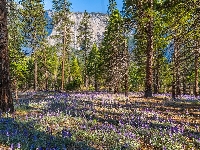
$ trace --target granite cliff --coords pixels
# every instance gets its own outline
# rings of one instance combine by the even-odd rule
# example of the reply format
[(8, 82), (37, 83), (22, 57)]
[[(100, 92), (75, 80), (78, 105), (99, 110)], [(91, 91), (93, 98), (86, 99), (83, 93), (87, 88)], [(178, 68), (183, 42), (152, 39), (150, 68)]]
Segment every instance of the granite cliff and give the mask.
[[(94, 42), (98, 43), (102, 40), (104, 32), (105, 32), (105, 28), (107, 24), (108, 20), (108, 18), (106, 14), (98, 13), (89, 13), (90, 17), (90, 21), (92, 33), (92, 42)], [(72, 44), (75, 49), (79, 49), (77, 45), (77, 38), (78, 32), (77, 30), (83, 17), (84, 13), (82, 12), (75, 12), (71, 14), (71, 19), (74, 23), (74, 24), (71, 29), (73, 33), (72, 35), (72, 39), (73, 43)], [(56, 33), (55, 26), (54, 28), (51, 24), (52, 20), (52, 16), (53, 12), (49, 10), (50, 11), (46, 11), (46, 17), (48, 21), (48, 27), (47, 25), (48, 34), (48, 38), (49, 44), (54, 45), (55, 43), (55, 41), (49, 37), (52, 35), (55, 35)]]

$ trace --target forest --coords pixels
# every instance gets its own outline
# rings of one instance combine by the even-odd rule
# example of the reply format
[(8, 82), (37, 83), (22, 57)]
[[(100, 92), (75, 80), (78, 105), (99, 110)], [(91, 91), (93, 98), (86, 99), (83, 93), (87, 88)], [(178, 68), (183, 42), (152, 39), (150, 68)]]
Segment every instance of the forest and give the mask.
[[(94, 33), (90, 21), (91, 13), (84, 12), (76, 33), (72, 30), (75, 23), (72, 19), (71, 0), (52, 0), (52, 17), (50, 22), (46, 14), (43, 0), (0, 0), (0, 7), (0, 139), (0, 150), (126, 150), (196, 150), (200, 149), (200, 75), (200, 1), (196, 0), (123, 0), (123, 6), (120, 11), (115, 0), (108, 0), (107, 21), (102, 40), (94, 41)], [(54, 34), (49, 34), (49, 30), (55, 30)], [(77, 40), (73, 40), (75, 36)]]

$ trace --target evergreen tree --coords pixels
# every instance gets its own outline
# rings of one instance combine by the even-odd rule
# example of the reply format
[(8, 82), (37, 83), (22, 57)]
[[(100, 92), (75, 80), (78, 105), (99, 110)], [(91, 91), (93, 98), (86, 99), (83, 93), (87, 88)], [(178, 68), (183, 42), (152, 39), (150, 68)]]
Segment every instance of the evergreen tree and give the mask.
[(6, 6), (7, 2), (6, 0), (2, 0), (0, 3), (1, 12), (0, 17), (0, 31), (1, 35), (0, 46), (0, 66), (0, 110), (4, 112), (14, 112), (14, 109), (12, 95), (10, 89), (10, 82), (9, 63), (9, 57), (8, 42), (8, 38), (7, 19), (7, 8)]
[(90, 15), (86, 12), (88, 11), (85, 11), (82, 19), (78, 28), (78, 35), (77, 37), (80, 48), (80, 49), (83, 53), (83, 61), (84, 67), (83, 71), (84, 85), (86, 89), (88, 86), (88, 75), (86, 67), (88, 59), (87, 56), (88, 58), (88, 53), (91, 47), (91, 42), (92, 36), (91, 25), (89, 21), (90, 17)]
[(147, 37), (146, 41), (147, 39), (146, 56), (147, 57), (146, 64), (146, 71), (145, 88), (145, 92), (144, 96), (147, 97), (152, 97), (152, 88), (153, 76), (153, 72), (152, 68), (153, 64), (153, 15), (152, 17), (153, 13), (153, 0), (148, 0), (148, 6), (147, 11), (151, 12), (148, 14), (147, 15), (148, 20), (146, 25), (147, 25), (145, 30)]
[(145, 62), (145, 92), (144, 96), (147, 97), (151, 97), (152, 95), (153, 74), (153, 68), (152, 70), (153, 64), (153, 53), (154, 47), (153, 49), (154, 43), (154, 37), (153, 32), (154, 28), (154, 2), (153, 0), (143, 1), (134, 1), (128, 0), (125, 2), (126, 12), (131, 21), (132, 19), (136, 28), (136, 33), (134, 38), (138, 40), (136, 44), (137, 50), (134, 52), (138, 52), (137, 51), (143, 55), (140, 55), (141, 60), (141, 64)]
[[(58, 77), (59, 69), (58, 71), (59, 67), (59, 57), (57, 53), (57, 50), (55, 46), (52, 46), (48, 47), (47, 45), (46, 50), (46, 69), (48, 73), (48, 77), (46, 78), (46, 77), (45, 75), (46, 80), (48, 78), (49, 82), (49, 85), (51, 85), (51, 87), (53, 90), (57, 89), (58, 91)], [(45, 60), (45, 57), (44, 58)]]
[(126, 40), (124, 35), (124, 31), (123, 24), (124, 22), (122, 17), (118, 10), (113, 5), (117, 4), (116, 3), (116, 2), (112, 0), (109, 5), (112, 10), (109, 10), (110, 13), (109, 18), (108, 24), (105, 31), (101, 49), (100, 50), (101, 56), (103, 60), (102, 66), (104, 71), (104, 76), (106, 79), (106, 84), (108, 85), (109, 89), (114, 90), (115, 93), (118, 92), (123, 89), (124, 74), (125, 75), (126, 75), (127, 61), (127, 50), (123, 49), (126, 47)]
[[(185, 79), (185, 69), (189, 68), (189, 64), (182, 61), (192, 59), (192, 55), (196, 55), (195, 54), (194, 50), (189, 50), (186, 45), (190, 43), (193, 45), (196, 43), (192, 42), (190, 42), (195, 40), (194, 35), (195, 28), (194, 27), (196, 26), (194, 22), (195, 18), (193, 17), (196, 10), (196, 6), (198, 6), (191, 1), (185, 2), (178, 1), (172, 3), (174, 4), (169, 7), (165, 8), (165, 12), (167, 9), (167, 12), (165, 16), (165, 20), (167, 27), (167, 33), (171, 39), (173, 47), (172, 58), (172, 88), (172, 97), (173, 99), (177, 97), (179, 95), (181, 95), (181, 81), (182, 79), (183, 93), (185, 93), (186, 92), (185, 85), (186, 84)], [(186, 61), (189, 62), (191, 65), (191, 61)], [(188, 70), (189, 72), (192, 70)], [(190, 4), (195, 4), (193, 5)]]
[(21, 48), (23, 44), (24, 40), (24, 38), (22, 35), (22, 30), (23, 24), (20, 19), (21, 16), (19, 12), (20, 12), (19, 6), (16, 2), (12, 1), (9, 1), (8, 14), (8, 44), (10, 59), (10, 71), (12, 83), (12, 86), (15, 91), (15, 96), (16, 100), (18, 98), (17, 93), (19, 86), (20, 88), (24, 87), (23, 88), (25, 87), (26, 79), (26, 64), (25, 55), (22, 50)]
[[(53, 17), (53, 23), (57, 33), (57, 34), (52, 38), (57, 39), (57, 47), (61, 49), (62, 49), (62, 65), (61, 90), (64, 90), (65, 82), (65, 74), (66, 58), (68, 62), (68, 64), (67, 62), (68, 68), (68, 83), (70, 83), (70, 49), (71, 49), (70, 45), (72, 41), (71, 36), (71, 27), (73, 23), (71, 20), (70, 16), (71, 14), (70, 9), (71, 3), (67, 0), (53, 0), (53, 8), (54, 12)], [(66, 56), (67, 54), (67, 58)]]
[(56, 89), (57, 83), (58, 70), (59, 62), (59, 57), (57, 53), (56, 47), (54, 46), (48, 45), (46, 41), (46, 43), (42, 43), (43, 47), (41, 47), (41, 51), (38, 51), (37, 54), (39, 59), (38, 62), (38, 66), (40, 69), (39, 75), (38, 73), (39, 78), (38, 82), (40, 83), (42, 89), (49, 90), (51, 88)]
[(72, 79), (68, 85), (68, 89), (72, 90), (77, 89), (79, 89), (82, 82), (81, 68), (77, 57), (75, 56), (72, 57), (71, 67), (70, 72), (71, 70), (71, 75)]
[(97, 43), (94, 43), (91, 51), (90, 52), (88, 57), (87, 70), (89, 76), (94, 78), (94, 83), (95, 91), (98, 91), (98, 81), (100, 78), (101, 74), (101, 70), (100, 66), (101, 62), (100, 53), (96, 44)]
[[(133, 52), (135, 57), (134, 62), (140, 66), (139, 68), (143, 68), (145, 62), (146, 69), (145, 90), (145, 97), (149, 97), (152, 96), (152, 85), (154, 88), (154, 93), (157, 93), (162, 86), (169, 87), (169, 81), (171, 81), (172, 91), (172, 97), (174, 97), (181, 94), (181, 80), (184, 82), (183, 85), (185, 92), (186, 82), (184, 69), (185, 70), (189, 64), (183, 61), (188, 60), (192, 64), (190, 60), (192, 55), (194, 56), (194, 50), (188, 50), (186, 45), (190, 43), (193, 45), (195, 44), (190, 41), (194, 41), (194, 36), (193, 32), (198, 26), (196, 14), (199, 6), (198, 2), (190, 0), (186, 2), (187, 1), (146, 1), (141, 1), (125, 0), (125, 8), (126, 14), (130, 20), (131, 23), (133, 23), (132, 29), (135, 28), (134, 38), (135, 44)], [(158, 69), (164, 67), (162, 66), (166, 66), (169, 70), (170, 65), (172, 69), (167, 72), (162, 69)], [(166, 60), (172, 57), (171, 62)], [(165, 59), (167, 53), (171, 53), (167, 57)], [(169, 76), (169, 72), (171, 72), (173, 76)], [(196, 74), (198, 77), (198, 72)], [(153, 49), (150, 47), (153, 46)]]
[(24, 46), (28, 48), (32, 51), (34, 59), (34, 90), (37, 90), (38, 88), (38, 57), (36, 53), (36, 51), (40, 49), (41, 45), (41, 40), (42, 42), (45, 38), (47, 34), (46, 30), (45, 32), (45, 27), (47, 23), (45, 17), (45, 13), (43, 4), (40, 1), (36, 0), (25, 0), (23, 1), (22, 2), (22, 21), (24, 24), (23, 32), (23, 36), (24, 36), (26, 41)]

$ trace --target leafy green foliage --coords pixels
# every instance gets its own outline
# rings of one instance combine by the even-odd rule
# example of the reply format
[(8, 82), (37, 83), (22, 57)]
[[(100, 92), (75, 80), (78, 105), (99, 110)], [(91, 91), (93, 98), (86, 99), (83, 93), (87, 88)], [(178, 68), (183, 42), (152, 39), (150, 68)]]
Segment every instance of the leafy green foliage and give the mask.
[(41, 40), (42, 42), (47, 34), (47, 33), (45, 30), (46, 23), (45, 16), (44, 18), (45, 13), (43, 4), (42, 4), (36, 0), (25, 0), (20, 4), (22, 5), (21, 10), (21, 20), (23, 24), (23, 27), (22, 34), (25, 38), (26, 42), (25, 40), (24, 46), (30, 48), (31, 48), (32, 52), (38, 48), (39, 46), (40, 48)]
[(19, 89), (17, 88), (23, 89), (27, 81), (27, 60), (25, 55), (21, 49), (25, 40), (25, 38), (22, 34), (23, 24), (20, 19), (21, 16), (19, 12), (22, 10), (19, 8), (17, 3), (13, 1), (11, 1), (9, 5), (8, 22), (8, 35), (9, 33), (8, 40), (8, 45), (10, 57), (10, 71), (12, 83), (12, 88), (15, 89)]
[(91, 51), (90, 52), (88, 57), (87, 70), (88, 75), (94, 79), (94, 85), (96, 92), (98, 89), (98, 83), (101, 77), (101, 67), (100, 67), (102, 63), (102, 62), (101, 58), (100, 53), (96, 44), (97, 43), (94, 43)]
[[(56, 44), (58, 50), (62, 50), (60, 52), (62, 56), (62, 62), (61, 69), (62, 67), (61, 76), (61, 90), (64, 90), (64, 88), (66, 84), (66, 70), (68, 74), (68, 84), (70, 81), (70, 59), (71, 47), (70, 45), (72, 41), (71, 40), (71, 36), (72, 32), (71, 31), (71, 27), (73, 24), (73, 22), (70, 17), (71, 14), (70, 9), (71, 3), (67, 0), (53, 0), (53, 10), (55, 11), (53, 15), (53, 21), (54, 27), (57, 32), (57, 34), (51, 37), (55, 39), (57, 43)], [(67, 69), (64, 68), (68, 67), (67, 68)], [(67, 59), (67, 64), (66, 62)]]
[(87, 11), (85, 11), (83, 17), (77, 30), (78, 30), (78, 35), (77, 37), (79, 46), (83, 56), (83, 58), (82, 62), (84, 66), (83, 69), (83, 80), (85, 88), (87, 88), (88, 84), (88, 75), (86, 65), (87, 65), (88, 57), (88, 53), (91, 49), (89, 48), (91, 48), (91, 44), (92, 34), (91, 25), (89, 21), (90, 16)]
[(78, 59), (77, 57), (73, 56), (72, 59), (70, 69), (71, 69), (70, 71), (72, 72), (70, 72), (72, 79), (70, 82), (70, 83), (67, 84), (67, 89), (70, 90), (75, 90), (79, 89), (82, 83), (82, 77), (81, 70)]
[[(109, 88), (116, 91), (123, 91), (125, 84), (125, 70), (129, 67), (129, 76), (128, 81), (130, 85), (130, 90), (139, 91), (145, 91), (146, 72), (148, 36), (149, 33), (147, 29), (149, 24), (149, 18), (152, 18), (153, 23), (152, 34), (153, 43), (152, 60), (152, 89), (154, 93), (165, 92), (171, 92), (173, 82), (176, 86), (181, 88), (181, 92), (185, 91), (184, 86), (186, 89), (186, 93), (193, 91), (192, 87), (195, 87), (196, 83), (200, 80), (198, 76), (199, 68), (195, 60), (199, 60), (199, 19), (199, 5), (197, 1), (190, 0), (186, 1), (174, 1), (154, 0), (152, 9), (149, 1), (124, 0), (123, 12), (119, 12), (116, 7), (116, 0), (109, 0), (108, 15), (108, 24), (105, 31), (103, 40), (101, 44), (97, 45), (91, 43), (92, 32), (91, 25), (89, 21), (91, 15), (86, 11), (78, 29), (79, 33), (78, 37), (78, 46), (81, 49), (73, 50), (71, 46), (72, 42), (71, 37), (73, 33), (71, 30), (73, 23), (70, 18), (71, 14), (70, 10), (71, 4), (68, 0), (53, 0), (53, 24), (57, 34), (53, 37), (56, 42), (54, 46), (47, 45), (48, 41), (45, 41), (46, 36), (43, 4), (38, 1), (25, 0), (20, 4), (24, 6), (20, 8), (16, 2), (10, 1), (9, 7), (8, 20), (9, 38), (10, 62), (12, 80), (17, 82), (17, 87), (13, 81), (13, 86), (15, 86), (20, 89), (33, 88), (35, 80), (35, 63), (37, 63), (38, 69), (37, 77), (39, 89), (55, 89), (59, 90), (63, 88), (76, 89), (89, 89), (86, 85), (93, 89)], [(34, 55), (28, 56), (25, 53), (34, 50)], [(127, 47), (127, 43), (132, 43), (132, 47)], [(174, 50), (176, 46), (176, 59)]]
[(102, 58), (102, 66), (103, 76), (106, 80), (106, 85), (111, 89), (118, 91), (122, 88), (124, 72), (127, 64), (126, 59), (126, 52), (125, 47), (126, 38), (124, 37), (123, 20), (123, 19), (119, 11), (120, 10), (115, 9), (116, 8), (110, 7), (114, 10), (110, 10), (111, 14), (110, 13), (108, 24), (105, 31), (104, 38), (102, 42), (102, 45), (100, 49), (100, 53)]

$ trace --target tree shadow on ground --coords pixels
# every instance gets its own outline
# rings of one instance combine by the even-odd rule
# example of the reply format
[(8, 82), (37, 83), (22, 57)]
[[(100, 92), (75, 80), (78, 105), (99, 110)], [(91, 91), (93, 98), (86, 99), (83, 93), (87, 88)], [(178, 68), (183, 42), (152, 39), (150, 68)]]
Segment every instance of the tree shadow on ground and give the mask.
[(32, 121), (24, 122), (19, 122), (12, 118), (0, 118), (0, 143), (9, 146), (13, 149), (19, 148), (20, 146), (20, 149), (35, 150), (37, 149), (42, 150), (51, 150), (49, 149), (59, 150), (63, 149), (64, 150), (75, 150), (73, 149), (82, 150), (94, 150), (94, 148), (90, 147), (84, 142), (77, 142), (73, 140), (70, 131), (65, 131), (64, 129), (60, 135), (52, 135), (48, 130), (44, 131), (37, 130), (34, 128), (37, 124)]
[[(138, 128), (144, 128), (144, 125), (148, 125), (148, 129), (165, 130), (174, 130), (171, 132), (177, 132), (176, 126), (172, 128), (172, 124), (160, 124), (155, 122), (159, 119), (155, 116), (151, 116), (145, 120), (141, 117), (142, 114), (134, 110), (147, 110), (147, 108), (150, 110), (155, 110), (160, 108), (164, 108), (168, 109), (164, 104), (162, 99), (156, 99), (155, 102), (149, 101), (130, 101), (129, 103), (123, 102), (115, 102), (117, 101), (111, 102), (107, 101), (107, 102), (100, 100), (95, 100), (97, 101), (85, 99), (83, 100), (79, 98), (67, 96), (66, 92), (64, 96), (58, 96), (54, 99), (55, 98), (46, 99), (47, 104), (45, 109), (41, 111), (45, 114), (48, 112), (55, 113), (59, 112), (63, 113), (72, 117), (80, 117), (87, 120), (88, 122), (91, 120), (97, 120), (98, 123), (103, 124), (107, 123), (116, 126), (120, 129), (120, 124), (127, 124), (127, 123), (133, 127)], [(184, 130), (183, 135), (188, 137), (192, 135), (197, 136), (195, 137), (200, 137), (199, 133), (198, 131)], [(122, 109), (124, 112), (129, 111), (129, 114), (126, 118), (123, 113), (118, 113), (109, 111), (113, 108), (117, 110)], [(74, 143), (70, 146), (78, 145), (77, 142), (67, 138), (67, 142), (71, 142)], [(44, 141), (51, 140), (51, 134), (47, 134)], [(38, 102), (41, 100), (40, 97), (35, 97), (34, 102)], [(179, 121), (175, 121), (172, 123), (180, 124), (182, 123), (180, 119)], [(58, 139), (58, 142), (63, 140), (63, 138), (57, 137), (55, 138)], [(147, 120), (153, 121), (148, 123)], [(27, 105), (26, 101), (23, 105)], [(165, 119), (159, 117), (160, 120)], [(200, 125), (195, 123), (192, 125)], [(43, 132), (38, 132), (43, 135)], [(32, 123), (30, 121), (27, 125)], [(57, 143), (56, 139), (54, 143)], [(103, 108), (104, 110), (100, 109), (99, 108)], [(34, 109), (33, 107), (29, 109)], [(78, 149), (80, 148), (75, 148)]]
[[(147, 121), (143, 121), (143, 119), (141, 119), (141, 115), (140, 113), (136, 114), (135, 110), (136, 108), (140, 108), (141, 110), (152, 109), (157, 109), (158, 110), (160, 108), (165, 109), (163, 108), (167, 106), (164, 106), (162, 102), (157, 102), (159, 99), (159, 101), (163, 101), (163, 99), (159, 98), (154, 102), (142, 102), (138, 101), (136, 102), (132, 102), (128, 104), (110, 103), (103, 104), (100, 102), (92, 102), (87, 100), (83, 101), (81, 101), (74, 99), (70, 99), (67, 101), (59, 101), (52, 103), (51, 102), (48, 106), (48, 110), (53, 110), (55, 113), (59, 107), (60, 111), (65, 113), (73, 117), (81, 117), (87, 119), (87, 121), (92, 120), (96, 120), (99, 122), (104, 123), (106, 122), (113, 125), (118, 126), (121, 124), (119, 123), (127, 124), (127, 123), (134, 127), (138, 128), (148, 124), (149, 128), (158, 130), (162, 129), (164, 130), (165, 129), (169, 130), (173, 126), (170, 124), (162, 124), (154, 123), (159, 120), (164, 121), (164, 119), (165, 118), (152, 116), (153, 117), (146, 118), (146, 120), (150, 120), (154, 122), (147, 123)], [(124, 118), (121, 113), (114, 113), (109, 110), (113, 108), (117, 110), (118, 109), (124, 109), (124, 111), (128, 111), (126, 110), (132, 111), (132, 113), (130, 113), (128, 117)], [(190, 134), (200, 137), (200, 134), (196, 131), (185, 130), (183, 134), (188, 137)], [(107, 108), (104, 110), (99, 110), (95, 109), (95, 105), (101, 108)], [(180, 124), (182, 124), (181, 120), (177, 121), (173, 121), (173, 123)], [(189, 123), (190, 125), (195, 126), (195, 125), (199, 126), (200, 124), (198, 123)], [(157, 106), (162, 106), (157, 108), (156, 108)], [(166, 111), (169, 108), (165, 108)], [(90, 113), (87, 114), (88, 110)], [(134, 116), (132, 119), (130, 117)], [(180, 110), (176, 110), (179, 111), (180, 113)]]

